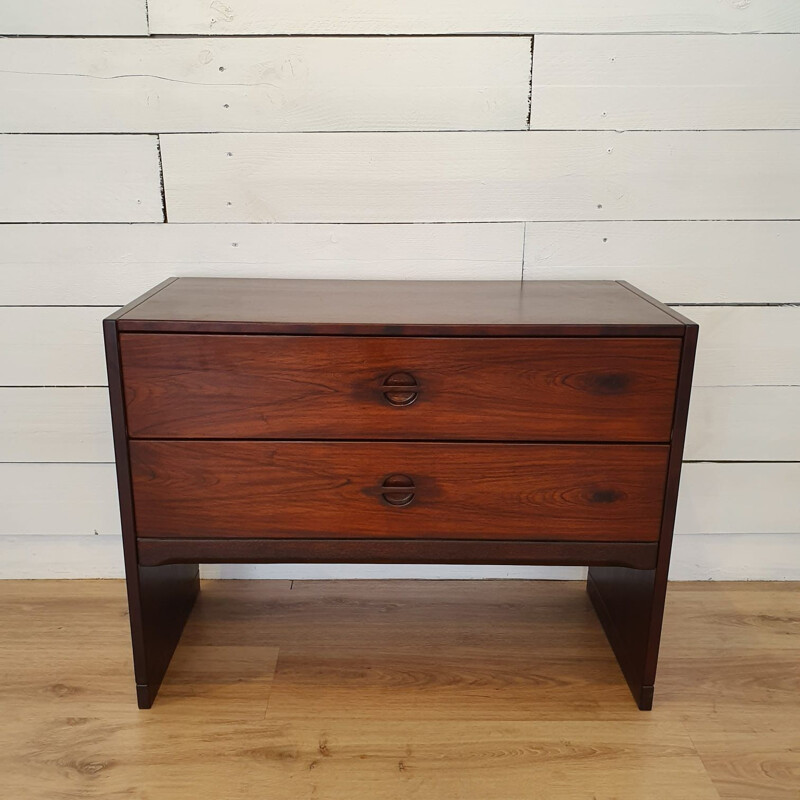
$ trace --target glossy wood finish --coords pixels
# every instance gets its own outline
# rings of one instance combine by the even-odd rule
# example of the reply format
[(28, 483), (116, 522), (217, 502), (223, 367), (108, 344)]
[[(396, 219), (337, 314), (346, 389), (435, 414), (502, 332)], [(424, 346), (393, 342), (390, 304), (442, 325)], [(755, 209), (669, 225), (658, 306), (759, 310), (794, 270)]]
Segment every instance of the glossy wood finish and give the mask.
[(640, 709), (649, 710), (652, 705), (672, 542), (694, 362), (699, 327), (687, 321), (682, 354), (675, 413), (675, 423), (670, 451), (667, 483), (663, 506), (657, 564), (654, 569), (640, 571), (619, 567), (591, 567), (588, 574), (587, 590)]
[(103, 328), (108, 370), (117, 476), (126, 575), (137, 700), (140, 707), (149, 708), (152, 704), (199, 590), (199, 569), (196, 561), (164, 566), (144, 566), (139, 563), (136, 545), (136, 532), (131, 493), (130, 464), (116, 326), (116, 319), (104, 319)]
[(184, 539), (148, 538), (137, 542), (140, 564), (156, 566), (188, 562), (213, 563), (297, 563), (456, 564), (483, 564), (488, 561), (505, 565), (573, 565), (624, 566), (639, 569), (652, 569), (656, 564), (657, 546), (656, 542), (610, 542), (510, 541), (411, 539), (358, 540), (352, 539)]
[(672, 313), (663, 310), (621, 283), (610, 281), (332, 281), (201, 278), (179, 278), (120, 316), (119, 331), (141, 331), (221, 333), (266, 333), (320, 335), (453, 336), (683, 336), (683, 323)]
[[(661, 442), (670, 439), (681, 339), (541, 338), (505, 340), (497, 338), (416, 338), (122, 334), (120, 340), (130, 436), (138, 438), (322, 438)], [(393, 390), (387, 380), (406, 385), (405, 391)]]
[(368, 282), (171, 279), (114, 314), (105, 324), (138, 694), (142, 708), (152, 702), (195, 595), (199, 561), (270, 562), (590, 564), (588, 591), (640, 709), (651, 706), (697, 327), (689, 320), (624, 282)]
[(4, 797), (23, 800), (255, 798), (318, 798), (322, 800), (548, 800), (719, 800), (797, 800), (800, 783), (800, 691), (800, 583), (679, 583), (671, 585), (665, 616), (656, 708), (646, 715), (636, 710), (580, 581), (206, 581), (152, 711), (142, 714), (130, 700), (125, 590), (121, 581), (27, 581), (0, 581), (1, 757)]
[[(219, 441), (215, 442), (133, 440), (129, 446), (138, 537), (245, 538), (403, 538), (522, 539), (600, 541), (657, 541), (669, 448), (661, 445), (566, 445)], [(385, 477), (398, 474), (412, 477), (414, 487), (409, 505), (389, 505), (383, 495)]]

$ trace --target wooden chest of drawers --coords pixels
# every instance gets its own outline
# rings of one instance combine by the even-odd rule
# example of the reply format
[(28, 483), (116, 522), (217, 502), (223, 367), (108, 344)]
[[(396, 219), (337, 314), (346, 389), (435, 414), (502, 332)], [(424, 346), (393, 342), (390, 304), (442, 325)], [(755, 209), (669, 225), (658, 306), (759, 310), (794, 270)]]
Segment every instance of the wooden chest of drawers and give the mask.
[(588, 591), (640, 709), (651, 708), (697, 330), (698, 326), (627, 284), (611, 281), (449, 282), (309, 281), (171, 278), (104, 321), (137, 690), (140, 707), (151, 706), (198, 590), (198, 563), (239, 562), (311, 562), (589, 565)]

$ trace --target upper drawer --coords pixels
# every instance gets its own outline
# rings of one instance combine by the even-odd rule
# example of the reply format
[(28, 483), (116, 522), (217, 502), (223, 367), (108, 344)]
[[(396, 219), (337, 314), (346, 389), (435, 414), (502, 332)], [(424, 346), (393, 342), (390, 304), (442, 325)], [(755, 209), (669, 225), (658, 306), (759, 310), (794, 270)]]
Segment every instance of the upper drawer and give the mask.
[(121, 334), (120, 344), (129, 436), (139, 438), (435, 439), (474, 440), (665, 442), (670, 437), (681, 340), (676, 338), (625, 339), (601, 338), (387, 338), (373, 337), (144, 334)]

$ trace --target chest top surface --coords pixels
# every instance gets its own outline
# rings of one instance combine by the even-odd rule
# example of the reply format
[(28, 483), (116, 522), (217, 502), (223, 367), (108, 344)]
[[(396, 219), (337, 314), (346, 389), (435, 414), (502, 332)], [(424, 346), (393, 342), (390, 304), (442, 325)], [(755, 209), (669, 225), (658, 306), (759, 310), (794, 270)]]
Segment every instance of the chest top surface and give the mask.
[(317, 334), (321, 335), (526, 336), (600, 335), (615, 336), (681, 336), (688, 320), (628, 284), (615, 281), (393, 281), (286, 280), (225, 278), (171, 278), (113, 315), (121, 331)]

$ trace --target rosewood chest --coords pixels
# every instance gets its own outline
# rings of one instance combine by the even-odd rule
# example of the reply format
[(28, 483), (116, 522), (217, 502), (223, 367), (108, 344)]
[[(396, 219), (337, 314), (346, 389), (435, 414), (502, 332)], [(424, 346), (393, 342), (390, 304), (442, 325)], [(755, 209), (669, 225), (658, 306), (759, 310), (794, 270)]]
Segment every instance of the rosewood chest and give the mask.
[(697, 331), (697, 325), (622, 281), (449, 282), (313, 281), (179, 278), (166, 281), (104, 321), (137, 693), (140, 707), (151, 706), (198, 590), (198, 563), (310, 562), (589, 565), (587, 589), (639, 708), (651, 708)]

